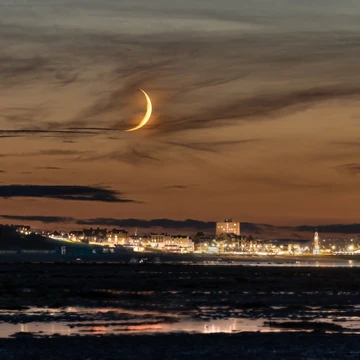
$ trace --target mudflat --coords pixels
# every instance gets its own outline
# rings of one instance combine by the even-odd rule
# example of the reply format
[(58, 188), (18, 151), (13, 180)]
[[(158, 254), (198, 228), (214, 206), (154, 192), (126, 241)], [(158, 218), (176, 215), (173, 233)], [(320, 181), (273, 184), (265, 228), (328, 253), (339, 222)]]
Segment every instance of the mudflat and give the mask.
[(190, 357), (200, 359), (216, 359), (221, 357), (255, 359), (360, 359), (360, 345), (357, 340), (360, 333), (360, 268), (354, 267), (239, 266), (219, 265), (150, 264), (92, 263), (61, 262), (57, 263), (0, 263), (0, 359), (80, 359), (138, 359), (144, 357), (152, 359), (182, 359)]

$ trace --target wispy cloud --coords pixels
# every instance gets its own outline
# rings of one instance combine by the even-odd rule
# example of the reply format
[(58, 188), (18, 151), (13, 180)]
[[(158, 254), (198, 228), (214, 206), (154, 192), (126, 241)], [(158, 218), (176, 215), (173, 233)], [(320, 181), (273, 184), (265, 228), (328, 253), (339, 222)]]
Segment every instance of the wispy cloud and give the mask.
[(303, 231), (312, 231), (312, 232), (316, 230), (322, 233), (335, 233), (352, 234), (356, 234), (360, 232), (360, 224), (333, 224), (329, 225), (324, 225), (310, 226), (306, 225), (298, 226), (293, 228), (294, 230), (302, 232)]
[(216, 227), (214, 222), (208, 222), (190, 219), (183, 220), (159, 219), (148, 220), (134, 219), (127, 219), (105, 218), (95, 218), (93, 219), (78, 220), (76, 224), (83, 225), (99, 225), (106, 226), (129, 227), (133, 228), (136, 227), (146, 229), (153, 228), (157, 227), (165, 229), (197, 229), (202, 230)]
[(70, 217), (50, 216), (40, 216), (24, 215), (26, 216), (20, 215), (0, 215), (0, 219), (1, 218), (8, 220), (22, 221), (29, 222), (41, 222), (46, 224), (57, 223), (71, 223), (76, 221), (75, 219)]
[(62, 130), (51, 130), (31, 129), (10, 129), (8, 130), (0, 130), (0, 134), (3, 135), (9, 135), (7, 136), (15, 135), (19, 136), (20, 135), (44, 134), (76, 134), (85, 134), (89, 135), (93, 134), (93, 131), (89, 130), (85, 131), (86, 130), (70, 130), (66, 129)]
[(0, 185), (0, 198), (42, 198), (78, 201), (94, 201), (114, 203), (134, 203), (136, 201), (120, 197), (122, 194), (116, 191), (98, 187), (85, 186), (69, 185)]
[(188, 187), (190, 186), (180, 185), (171, 185), (167, 186), (167, 188), (174, 189), (178, 189), (182, 190), (190, 188)]
[(223, 125), (229, 125), (235, 122), (247, 121), (257, 119), (270, 119), (276, 116), (283, 116), (292, 113), (304, 110), (315, 104), (321, 103), (329, 100), (356, 97), (360, 97), (360, 88), (350, 87), (326, 87), (312, 88), (301, 90), (263, 94), (258, 95), (256, 94), (246, 99), (241, 98), (235, 99), (226, 103), (203, 108), (201, 112), (190, 113), (182, 117), (176, 117), (168, 113), (159, 115), (161, 126), (157, 124), (156, 131), (168, 133), (187, 130), (202, 129), (212, 127), (217, 127)]
[(334, 183), (327, 183), (323, 182), (313, 183), (303, 181), (296, 181), (286, 180), (276, 177), (269, 177), (263, 176), (265, 177), (243, 177), (241, 181), (255, 183), (268, 186), (282, 189), (293, 190), (313, 190), (311, 189), (318, 190), (334, 190), (338, 188), (338, 185)]
[(43, 167), (38, 167), (35, 169), (48, 170), (60, 170), (63, 168), (52, 166), (45, 166)]
[(233, 146), (243, 145), (264, 141), (263, 139), (239, 139), (241, 140), (213, 141), (201, 141), (203, 142), (195, 141), (197, 142), (187, 140), (181, 141), (183, 142), (177, 141), (164, 141), (163, 143), (170, 146), (184, 148), (193, 151), (201, 151), (206, 152), (217, 153), (223, 149)]
[(360, 163), (348, 163), (350, 164), (345, 164), (337, 166), (336, 169), (339, 173), (344, 173), (351, 176), (355, 176), (360, 175)]
[(10, 153), (0, 154), (0, 157), (22, 157), (20, 158), (29, 157), (54, 156), (54, 157), (58, 156), (65, 157), (77, 156), (81, 155), (88, 154), (91, 152), (89, 151), (85, 151), (66, 149), (46, 149), (42, 150), (33, 152), (29, 152), (23, 153), (25, 152), (17, 153)]
[[(81, 183), (87, 180), (86, 169), (113, 160), (118, 168), (109, 175), (109, 182), (116, 182), (114, 173), (120, 173), (131, 164), (137, 167), (138, 182), (154, 169), (154, 176), (150, 176), (148, 191), (158, 186), (178, 200), (186, 171), (193, 171), (194, 182), (205, 183), (205, 177), (210, 179), (197, 195), (200, 202), (217, 186), (214, 173), (220, 168), (225, 173), (218, 180), (225, 196), (214, 198), (214, 204), (219, 210), (229, 198), (240, 199), (235, 191), (240, 175), (259, 176), (269, 192), (286, 193), (326, 193), (353, 180), (338, 176), (328, 168), (336, 163), (347, 165), (337, 171), (353, 176), (357, 175), (356, 144), (356, 102), (360, 97), (358, 61), (360, 55), (359, 38), (359, 5), (351, 0), (325, 7), (322, 1), (312, 4), (313, 15), (309, 15), (306, 3), (289, 0), (271, 2), (264, 0), (249, 2), (230, 0), (208, 2), (206, 7), (195, 1), (185, 0), (176, 5), (174, 1), (149, 2), (145, 0), (130, 2), (67, 0), (58, 3), (56, 13), (46, 0), (38, 0), (29, 7), (23, 2), (5, 2), (0, 12), (0, 93), (0, 139), (7, 147), (1, 147), (8, 172), (14, 164), (29, 162), (35, 166), (58, 165), (55, 161), (40, 164), (41, 156), (62, 156), (81, 163)], [(154, 107), (153, 116), (145, 128), (136, 133), (122, 132), (143, 114), (146, 106), (138, 88), (144, 88), (151, 96)], [(246, 185), (247, 197), (240, 200), (249, 204), (249, 212), (268, 212), (267, 206), (257, 208), (250, 198), (260, 182), (250, 180)], [(341, 135), (349, 149), (342, 149), (341, 158), (334, 158), (340, 145), (319, 147), (331, 139), (336, 141)], [(70, 150), (56, 151), (57, 145), (77, 141)], [(334, 125), (337, 120), (345, 130), (354, 125), (354, 131), (338, 132)], [(293, 156), (294, 161), (281, 164), (283, 155)], [(53, 147), (54, 152), (34, 151), (35, 145), (42, 149)], [(158, 217), (168, 208), (164, 205), (153, 215)], [(18, 178), (13, 183), (22, 182), (22, 176), (11, 170)], [(291, 197), (282, 197), (284, 203), (292, 201)], [(163, 175), (169, 165), (169, 178)], [(296, 176), (307, 173), (307, 180)], [(286, 205), (277, 207), (284, 214)], [(172, 189), (164, 190), (168, 184), (174, 184)], [(239, 212), (234, 201), (233, 212)], [(101, 173), (93, 181), (101, 181)], [(277, 181), (280, 173), (287, 174)], [(332, 159), (323, 161), (325, 155)]]
[(12, 56), (0, 56), (0, 68), (2, 79), (14, 82), (20, 78), (21, 83), (25, 77), (30, 77), (35, 78), (41, 74), (54, 71), (54, 70), (50, 65), (48, 59), (44, 57), (36, 56), (28, 58), (23, 58)]
[[(159, 94), (163, 102), (156, 107), (156, 124), (149, 124), (148, 128), (158, 135), (197, 129), (202, 129), (260, 119), (270, 119), (306, 109), (316, 104), (336, 99), (349, 99), (360, 95), (360, 89), (352, 77), (350, 70), (354, 55), (358, 53), (357, 44), (350, 41), (343, 42), (343, 58), (335, 57), (333, 68), (339, 67), (339, 72), (332, 71), (334, 81), (324, 81), (323, 78), (332, 68), (324, 65), (319, 73), (314, 70), (328, 58), (339, 54), (333, 43), (333, 37), (321, 33), (318, 40), (306, 41), (299, 35), (274, 34), (275, 40), (271, 40), (263, 33), (237, 37), (222, 32), (210, 42), (199, 35), (190, 36), (180, 32), (175, 36), (168, 36), (164, 33), (145, 38), (136, 34), (123, 34), (117, 37), (94, 30), (95, 34), (85, 32), (72, 34), (64, 29), (63, 33), (50, 33), (49, 38), (43, 37), (39, 44), (50, 47), (54, 52), (44, 57), (36, 57), (13, 59), (15, 55), (3, 57), (2, 62), (5, 74), (17, 75), (23, 82), (27, 73), (44, 74), (61, 85), (78, 84), (82, 67), (92, 64), (91, 59), (96, 58), (109, 68), (106, 74), (108, 81), (108, 92), (98, 92), (92, 99), (89, 106), (60, 124), (47, 124), (37, 129), (31, 127), (17, 130), (6, 135), (20, 134), (26, 137), (32, 133), (39, 135), (59, 133), (66, 134), (72, 132), (79, 135), (101, 134), (108, 130), (125, 130), (133, 114), (131, 104), (140, 87), (146, 87), (152, 93)], [(28, 117), (15, 112), (8, 118), (26, 121)], [(262, 75), (268, 80), (263, 86), (259, 85)], [(63, 37), (62, 47), (56, 47), (57, 41)], [(281, 67), (289, 70), (285, 75), (278, 71)], [(319, 43), (327, 50), (319, 51)], [(249, 86), (247, 93), (239, 89)], [(345, 39), (352, 34), (341, 34)], [(83, 40), (92, 37), (92, 42)], [(101, 122), (103, 127), (95, 127)], [(83, 86), (87, 84), (84, 77)], [(34, 34), (39, 30), (33, 29)]]
[(103, 157), (107, 159), (115, 160), (123, 162), (130, 164), (135, 165), (147, 162), (155, 163), (153, 162), (159, 162), (160, 160), (156, 155), (152, 155), (154, 151), (150, 149), (148, 150), (143, 149), (132, 146), (129, 146), (124, 152), (119, 151), (115, 151), (104, 155)]

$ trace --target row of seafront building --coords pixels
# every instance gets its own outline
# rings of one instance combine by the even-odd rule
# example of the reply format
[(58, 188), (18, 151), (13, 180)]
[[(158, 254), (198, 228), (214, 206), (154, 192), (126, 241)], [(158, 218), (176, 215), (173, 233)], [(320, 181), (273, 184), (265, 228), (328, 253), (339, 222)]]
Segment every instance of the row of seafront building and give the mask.
[[(129, 235), (128, 231), (123, 229), (116, 229), (108, 230), (105, 228), (92, 228), (88, 229), (78, 230), (67, 233), (54, 232), (46, 235), (54, 238), (63, 239), (91, 244), (113, 246), (120, 246), (133, 248), (136, 251), (141, 251), (147, 248), (164, 251), (186, 253), (197, 251), (208, 252), (212, 252), (221, 251), (220, 244), (224, 243), (219, 241), (215, 243), (214, 237), (207, 237), (200, 233), (194, 240), (187, 235), (170, 235), (165, 233), (155, 234), (154, 233), (138, 236), (136, 230), (134, 235)], [(238, 240), (237, 242), (239, 245), (240, 235), (240, 222), (234, 222), (230, 219), (225, 219), (225, 221), (216, 223), (216, 234), (218, 241), (222, 235), (231, 236), (228, 241)], [(229, 250), (235, 250), (235, 246), (226, 248)], [(225, 251), (225, 244), (221, 247)]]
[[(315, 232), (314, 240), (302, 241), (287, 241), (267, 240), (240, 235), (240, 222), (234, 222), (230, 219), (225, 219), (225, 221), (216, 223), (216, 236), (206, 234), (199, 232), (191, 238), (187, 235), (170, 235), (165, 233), (159, 234), (152, 233), (138, 236), (136, 230), (134, 235), (130, 235), (127, 230), (119, 229), (108, 230), (104, 228), (94, 228), (72, 231), (68, 233), (58, 232), (44, 233), (42, 234), (59, 240), (66, 240), (110, 247), (121, 247), (130, 248), (136, 251), (143, 251), (148, 249), (171, 252), (186, 253), (190, 252), (209, 253), (234, 253), (268, 255), (272, 254), (284, 255), (289, 254), (294, 255), (311, 254), (320, 255), (360, 253), (360, 236), (345, 238), (320, 238), (318, 232)], [(17, 226), (18, 231), (26, 235), (31, 233), (31, 227)]]
[(91, 244), (114, 246), (130, 247), (137, 251), (141, 251), (147, 248), (171, 252), (180, 252), (185, 253), (194, 251), (194, 243), (190, 237), (186, 235), (169, 235), (164, 233), (162, 234), (151, 234), (139, 236), (136, 234), (132, 236), (125, 230), (113, 229), (109, 231), (105, 229), (91, 229), (85, 229), (81, 231), (73, 231), (68, 234), (68, 239), (74, 241), (79, 241)]
[(295, 248), (274, 244), (270, 241), (255, 239), (251, 236), (242, 236), (240, 233), (240, 222), (235, 222), (230, 219), (226, 219), (223, 221), (217, 222), (215, 231), (216, 235), (209, 235), (199, 232), (191, 238), (187, 235), (170, 235), (165, 233), (157, 234), (152, 233), (138, 236), (136, 230), (134, 235), (130, 235), (127, 230), (117, 229), (113, 229), (109, 231), (106, 229), (96, 228), (84, 229), (80, 231), (72, 231), (67, 234), (61, 233), (56, 233), (46, 234), (51, 237), (61, 239), (67, 239), (72, 241), (83, 242), (90, 244), (114, 247), (119, 246), (127, 248), (131, 248), (135, 251), (143, 251), (149, 249), (169, 252), (186, 253), (192, 252), (217, 254), (221, 253), (266, 254), (272, 254), (285, 253), (290, 249), (289, 251), (295, 251)]
[(268, 255), (272, 254), (285, 255), (296, 255), (309, 254), (320, 255), (343, 254), (360, 253), (360, 237), (341, 239), (320, 238), (318, 232), (315, 232), (314, 239), (304, 242), (267, 240), (251, 237), (253, 236), (242, 236), (233, 232), (233, 228), (227, 233), (217, 227), (216, 236), (209, 235), (199, 232), (191, 238), (187, 235), (171, 235), (164, 233), (159, 234), (131, 235), (125, 230), (113, 229), (109, 231), (105, 229), (85, 229), (81, 231), (76, 231), (61, 235), (62, 239), (65, 235), (69, 240), (101, 245), (130, 247), (136, 251), (142, 251), (150, 248), (154, 250), (159, 250), (169, 252), (190, 253), (188, 252), (211, 253), (234, 253)]

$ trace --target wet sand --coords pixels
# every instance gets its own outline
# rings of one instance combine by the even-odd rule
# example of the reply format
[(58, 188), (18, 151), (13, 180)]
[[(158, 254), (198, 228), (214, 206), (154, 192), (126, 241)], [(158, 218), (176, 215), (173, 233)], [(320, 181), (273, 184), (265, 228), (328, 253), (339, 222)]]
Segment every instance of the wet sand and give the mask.
[(116, 336), (102, 337), (62, 337), (33, 339), (25, 336), (17, 339), (0, 340), (0, 358), (4, 360), (16, 360), (20, 359), (37, 360), (80, 360), (113, 360), (124, 359), (128, 360), (149, 359), (173, 360), (196, 359), (245, 359), (270, 360), (281, 359), (292, 360), (296, 359), (319, 360), (341, 359), (356, 360), (360, 359), (360, 345), (358, 341), (358, 336), (348, 335), (325, 335), (320, 333), (300, 334), (270, 334), (246, 333), (233, 335), (226, 334), (198, 335), (181, 334), (173, 335)]
[(225, 356), (229, 358), (270, 359), (356, 359), (360, 358), (360, 346), (356, 340), (360, 330), (360, 267), (292, 267), (207, 265), (159, 264), (86, 263), (0, 263), (0, 336), (8, 337), (0, 339), (0, 359), (63, 359), (65, 355), (69, 359), (137, 359), (141, 358), (182, 359), (190, 357), (200, 359), (215, 359)]

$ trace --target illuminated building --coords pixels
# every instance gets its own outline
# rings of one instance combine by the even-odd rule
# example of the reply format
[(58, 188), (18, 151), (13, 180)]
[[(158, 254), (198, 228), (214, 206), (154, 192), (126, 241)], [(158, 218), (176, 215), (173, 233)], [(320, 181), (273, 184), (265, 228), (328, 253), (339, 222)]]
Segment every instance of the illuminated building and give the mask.
[(86, 242), (89, 243), (98, 243), (105, 242), (106, 240), (106, 236), (107, 232), (106, 229), (101, 229), (99, 228), (95, 229), (91, 228), (89, 229), (85, 229), (83, 230), (85, 243)]
[(84, 238), (84, 231), (71, 231), (70, 233), (69, 231), (68, 237), (70, 240), (75, 241), (82, 241)]
[(31, 227), (29, 226), (19, 225), (21, 226), (16, 226), (12, 225), (15, 229), (16, 227), (16, 231), (24, 234), (27, 235), (31, 233)]
[(169, 252), (177, 252), (184, 253), (193, 252), (194, 250), (194, 244), (191, 239), (187, 236), (172, 236), (170, 240), (167, 240), (164, 244), (163, 250)]
[(225, 221), (223, 222), (217, 222), (216, 225), (216, 235), (227, 234), (234, 234), (239, 236), (240, 234), (240, 223), (238, 222), (233, 222), (232, 219), (225, 219)]
[(160, 249), (164, 247), (167, 240), (171, 239), (170, 235), (166, 234), (162, 233), (164, 234), (151, 234), (150, 237), (150, 246), (153, 248), (158, 248)]
[(190, 237), (185, 235), (178, 235), (174, 236), (171, 236), (171, 238), (165, 242), (165, 245), (168, 245), (177, 246), (184, 251), (191, 252), (195, 251), (194, 250), (194, 244)]
[(320, 254), (319, 237), (318, 233), (316, 230), (314, 237), (313, 250), (313, 254)]
[(107, 232), (107, 239), (109, 243), (114, 244), (125, 244), (128, 240), (128, 232), (125, 230), (119, 229), (121, 230), (116, 229), (110, 230), (112, 231)]

